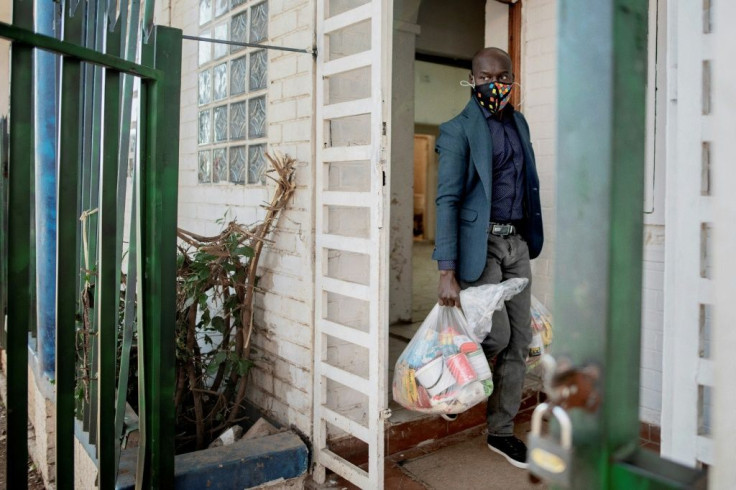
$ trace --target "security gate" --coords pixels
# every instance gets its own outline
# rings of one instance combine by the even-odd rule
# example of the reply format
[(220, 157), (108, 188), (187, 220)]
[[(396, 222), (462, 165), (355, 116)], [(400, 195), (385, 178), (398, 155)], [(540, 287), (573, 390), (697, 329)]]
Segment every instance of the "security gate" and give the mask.
[[(75, 415), (77, 370), (75, 341), (78, 334), (79, 256), (97, 256), (95, 271), (85, 268), (84, 275), (95, 275), (94, 308), (89, 307), (96, 329), (91, 334), (89, 363), (91, 394), (84, 408), (83, 425), (97, 451), (98, 487), (115, 488), (127, 386), (124, 363), (126, 347), (117, 366), (123, 210), (117, 194), (127, 180), (127, 146), (121, 163), (118, 152), (127, 132), (121, 128), (121, 83), (126, 75), (140, 79), (139, 155), (133, 171), (134, 205), (129, 262), (138, 279), (134, 288), (130, 272), (126, 284), (126, 301), (137, 297), (138, 398), (140, 435), (135, 488), (174, 488), (174, 412), (172, 408), (175, 359), (174, 342), (176, 283), (176, 224), (181, 56), (181, 30), (153, 25), (153, 1), (147, 1), (142, 23), (146, 37), (141, 46), (141, 64), (120, 57), (127, 5), (113, 1), (64, 1), (62, 40), (34, 32), (34, 3), (27, 0), (13, 1), (13, 24), (0, 22), (0, 37), (12, 41), (10, 130), (7, 209), (7, 285), (7, 331), (2, 347), (7, 354), (7, 488), (24, 488), (27, 482), (28, 362), (28, 331), (33, 322), (32, 306), (36, 289), (32, 268), (32, 195), (40, 186), (32, 180), (34, 166), (33, 107), (33, 49), (40, 49), (60, 56), (59, 135), (55, 204), (57, 253), (55, 275), (55, 335), (50, 346), (56, 349), (54, 372), (55, 406), (54, 444), (55, 482), (56, 488), (73, 488), (75, 480)], [(82, 72), (90, 66), (101, 67), (98, 103), (83, 116)], [(84, 30), (105, 33), (103, 50), (83, 46)], [(97, 214), (99, 226), (88, 234), (81, 223), (91, 214)], [(131, 1), (131, 30), (138, 30), (138, 1)], [(84, 118), (95, 127), (95, 137), (86, 140)], [(93, 158), (82, 153), (93, 145), (97, 148)], [(129, 351), (132, 331), (126, 328), (126, 342)]]
[[(316, 99), (316, 203), (314, 443), (315, 480), (324, 481), (326, 467), (362, 488), (383, 488), (384, 421), (387, 416), (386, 366), (388, 329), (387, 272), (387, 181), (389, 150), (387, 126), (390, 120), (390, 60), (392, 21), (392, 0), (317, 0), (317, 43), (318, 51)], [(368, 451), (367, 471), (348, 461), (332, 449), (330, 442), (343, 437), (356, 438)]]

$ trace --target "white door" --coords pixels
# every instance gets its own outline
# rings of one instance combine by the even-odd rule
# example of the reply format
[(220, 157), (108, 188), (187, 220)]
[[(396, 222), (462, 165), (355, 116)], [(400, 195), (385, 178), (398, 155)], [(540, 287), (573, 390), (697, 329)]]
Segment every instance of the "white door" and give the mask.
[[(318, 0), (317, 14), (316, 157), (316, 207), (314, 446), (315, 480), (323, 482), (326, 467), (362, 488), (383, 489), (384, 423), (390, 413), (387, 409), (388, 270), (387, 241), (388, 206), (386, 202), (388, 177), (391, 61), (392, 0)], [(354, 438), (354, 444), (368, 450), (368, 471), (345, 460), (334, 447), (335, 441)]]

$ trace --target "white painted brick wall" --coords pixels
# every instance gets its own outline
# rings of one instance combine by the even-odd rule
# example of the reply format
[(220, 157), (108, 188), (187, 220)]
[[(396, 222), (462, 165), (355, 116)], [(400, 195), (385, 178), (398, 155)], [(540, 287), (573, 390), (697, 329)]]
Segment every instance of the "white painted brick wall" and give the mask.
[[(309, 54), (268, 51), (268, 92), (267, 96), (268, 152), (278, 150), (297, 159), (299, 163), (295, 177), (297, 188), (294, 198), (282, 215), (271, 237), (275, 242), (265, 247), (259, 265), (260, 293), (256, 295), (255, 314), (257, 330), (252, 339), (252, 356), (256, 364), (250, 375), (247, 395), (252, 402), (266, 411), (279, 423), (293, 427), (306, 434), (311, 434), (312, 419), (313, 271), (313, 187), (314, 183), (312, 133), (314, 62)], [(274, 186), (201, 185), (197, 183), (197, 42), (183, 41), (179, 206), (179, 226), (196, 233), (217, 234), (221, 228), (214, 222), (228, 211), (230, 216), (247, 225), (261, 219), (266, 212), (259, 206), (272, 197)], [(269, 0), (269, 36), (267, 44), (305, 48), (313, 45), (315, 5), (312, 0)], [(198, 0), (174, 0), (170, 11), (160, 8), (156, 20), (170, 18), (173, 26), (183, 29), (185, 34), (198, 35)]]
[(553, 262), (556, 238), (555, 233), (555, 149), (556, 127), (555, 102), (556, 92), (556, 74), (554, 70), (556, 62), (556, 2), (552, 0), (540, 0), (523, 4), (522, 19), (522, 105), (521, 110), (529, 122), (540, 182), (540, 189), (545, 237), (545, 243), (540, 257), (533, 261), (533, 294), (546, 305), (552, 306)]
[(646, 225), (644, 231), (643, 273), (642, 280), (642, 321), (640, 399), (640, 420), (655, 425), (661, 426), (662, 383), (664, 291), (664, 226), (654, 225)]
[[(533, 261), (533, 292), (542, 302), (551, 307), (553, 299), (553, 279), (556, 238), (555, 214), (556, 164), (555, 159), (556, 129), (556, 0), (538, 0), (523, 4), (522, 63), (523, 105), (521, 109), (529, 122), (540, 181), (540, 194), (543, 212), (545, 239), (544, 249), (540, 257)], [(662, 391), (663, 280), (664, 272), (664, 226), (647, 225), (645, 229), (642, 298), (642, 343), (640, 420), (660, 426)]]

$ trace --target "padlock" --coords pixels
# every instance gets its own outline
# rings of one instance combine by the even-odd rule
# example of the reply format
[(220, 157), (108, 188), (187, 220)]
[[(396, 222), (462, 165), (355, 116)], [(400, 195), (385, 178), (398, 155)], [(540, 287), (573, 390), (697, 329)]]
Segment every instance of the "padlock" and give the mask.
[[(531, 432), (529, 436), (528, 465), (529, 472), (547, 482), (558, 486), (569, 487), (570, 483), (570, 467), (572, 459), (572, 426), (569, 416), (562, 407), (542, 402), (533, 412), (531, 424)], [(560, 436), (559, 441), (553, 439), (548, 430), (547, 434), (542, 434), (542, 420), (550, 413), (560, 424)]]

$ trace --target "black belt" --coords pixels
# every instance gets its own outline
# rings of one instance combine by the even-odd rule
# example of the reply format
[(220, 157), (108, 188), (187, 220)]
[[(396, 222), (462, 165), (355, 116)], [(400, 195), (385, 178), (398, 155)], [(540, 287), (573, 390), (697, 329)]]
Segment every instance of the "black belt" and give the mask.
[(502, 237), (514, 235), (519, 232), (517, 226), (512, 223), (504, 223), (490, 222), (489, 225), (488, 232), (493, 235)]

